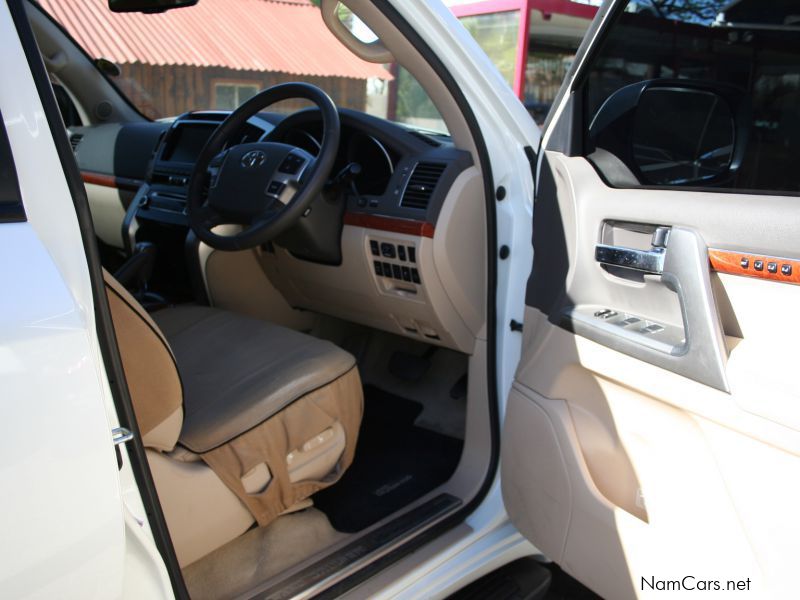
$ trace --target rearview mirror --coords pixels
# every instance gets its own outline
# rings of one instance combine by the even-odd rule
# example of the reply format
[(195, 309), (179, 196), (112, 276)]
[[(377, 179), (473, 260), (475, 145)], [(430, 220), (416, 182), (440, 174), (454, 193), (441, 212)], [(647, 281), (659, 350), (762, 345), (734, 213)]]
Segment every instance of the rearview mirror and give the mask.
[(111, 11), (119, 13), (128, 12), (157, 13), (173, 9), (196, 5), (198, 0), (108, 0), (108, 6)]
[(612, 94), (598, 111), (590, 126), (590, 138), (596, 147), (610, 152), (624, 163), (643, 185), (713, 185), (728, 182), (739, 168), (745, 150), (749, 128), (749, 105), (743, 92), (734, 88), (701, 81), (679, 80), (651, 80), (627, 86)]

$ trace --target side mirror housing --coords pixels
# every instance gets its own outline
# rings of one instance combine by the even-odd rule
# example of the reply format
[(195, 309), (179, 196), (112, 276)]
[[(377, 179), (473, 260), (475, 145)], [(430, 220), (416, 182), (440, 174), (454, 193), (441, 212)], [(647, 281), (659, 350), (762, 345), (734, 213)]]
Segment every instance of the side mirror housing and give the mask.
[(746, 149), (750, 125), (750, 105), (744, 92), (736, 88), (703, 81), (656, 79), (625, 86), (611, 95), (597, 112), (589, 128), (589, 141), (594, 147), (611, 153), (624, 164), (641, 185), (722, 185), (732, 180), (741, 165)]

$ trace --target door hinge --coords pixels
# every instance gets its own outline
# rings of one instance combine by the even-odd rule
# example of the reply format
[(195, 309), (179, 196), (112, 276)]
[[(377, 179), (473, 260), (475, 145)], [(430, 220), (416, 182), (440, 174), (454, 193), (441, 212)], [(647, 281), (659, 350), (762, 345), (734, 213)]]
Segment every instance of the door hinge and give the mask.
[(523, 323), (517, 321), (513, 319), (512, 319), (510, 323), (510, 327), (511, 331), (516, 332), (522, 332), (523, 330)]

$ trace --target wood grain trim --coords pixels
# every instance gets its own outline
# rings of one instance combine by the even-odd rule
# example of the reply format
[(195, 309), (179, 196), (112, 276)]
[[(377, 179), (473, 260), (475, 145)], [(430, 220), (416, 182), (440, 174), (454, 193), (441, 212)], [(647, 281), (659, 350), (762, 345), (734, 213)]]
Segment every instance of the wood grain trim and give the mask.
[[(800, 260), (727, 250), (709, 249), (709, 257), (712, 268), (717, 272), (795, 284), (800, 284)], [(775, 273), (769, 271), (769, 263), (774, 263), (777, 269)], [(761, 270), (755, 269), (759, 260), (761, 264)], [(783, 268), (789, 268), (789, 274), (784, 274)], [(747, 260), (747, 266), (743, 266)]]
[(434, 236), (435, 228), (433, 224), (425, 221), (420, 221), (388, 217), (359, 213), (347, 212), (344, 216), (344, 224), (383, 231), (433, 238)]
[(131, 191), (137, 191), (143, 182), (140, 180), (89, 171), (82, 170), (81, 175), (84, 182), (85, 183)]

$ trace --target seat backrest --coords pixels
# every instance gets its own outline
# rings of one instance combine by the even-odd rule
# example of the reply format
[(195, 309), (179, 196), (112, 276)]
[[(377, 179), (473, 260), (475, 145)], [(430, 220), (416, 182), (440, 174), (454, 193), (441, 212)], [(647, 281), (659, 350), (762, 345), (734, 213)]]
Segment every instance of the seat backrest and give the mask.
[(135, 298), (104, 269), (104, 279), (111, 313), (124, 371), (144, 446), (163, 451), (171, 451), (177, 442), (183, 422), (183, 398), (182, 385), (173, 354), (162, 332)]

